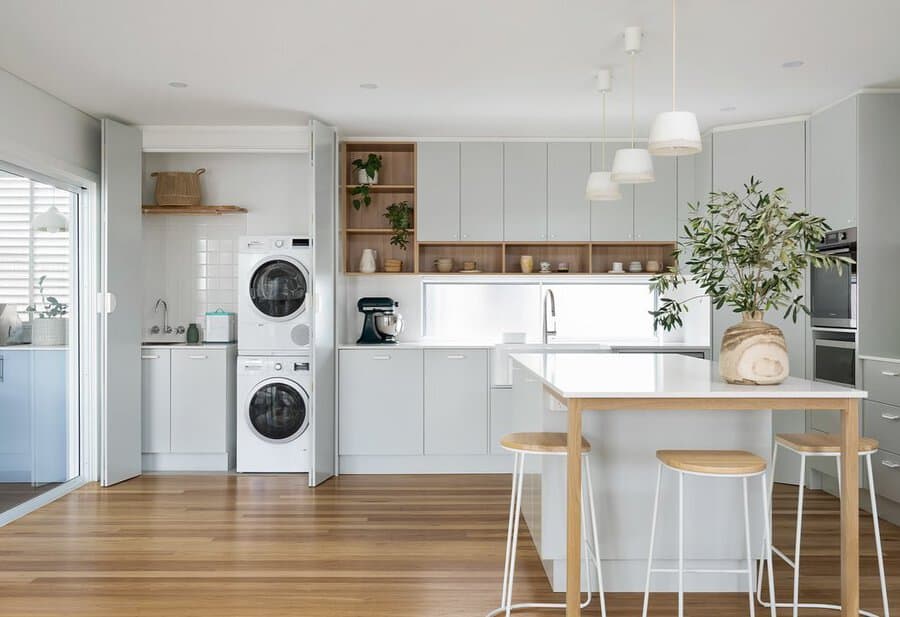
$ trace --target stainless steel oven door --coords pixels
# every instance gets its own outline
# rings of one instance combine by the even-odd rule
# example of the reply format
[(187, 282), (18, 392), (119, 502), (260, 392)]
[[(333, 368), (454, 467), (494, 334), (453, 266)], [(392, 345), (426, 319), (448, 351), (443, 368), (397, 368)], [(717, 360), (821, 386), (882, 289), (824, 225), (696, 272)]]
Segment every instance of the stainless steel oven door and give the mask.
[(818, 381), (853, 387), (856, 381), (856, 343), (852, 340), (835, 340), (827, 338), (817, 338), (814, 342), (814, 379)]
[[(811, 323), (813, 327), (846, 328), (857, 328), (857, 279), (855, 264), (850, 266), (844, 264), (840, 269), (812, 268), (811, 273)], [(826, 254), (843, 255), (856, 259), (855, 245), (827, 250), (820, 251)]]

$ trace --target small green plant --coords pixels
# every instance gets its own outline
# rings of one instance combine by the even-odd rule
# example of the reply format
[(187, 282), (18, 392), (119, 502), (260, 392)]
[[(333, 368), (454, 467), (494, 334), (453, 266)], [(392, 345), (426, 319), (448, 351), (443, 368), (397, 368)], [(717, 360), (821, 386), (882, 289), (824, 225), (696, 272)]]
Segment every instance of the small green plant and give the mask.
[(30, 315), (30, 319), (34, 319), (35, 312), (39, 318), (60, 318), (65, 316), (68, 311), (68, 305), (59, 302), (57, 298), (53, 296), (45, 296), (44, 289), (44, 283), (47, 277), (44, 275), (39, 278), (37, 284), (44, 310), (39, 311), (34, 303), (25, 309)]
[(410, 235), (411, 235), (413, 208), (406, 200), (400, 202), (392, 203), (386, 210), (384, 216), (390, 222), (393, 233), (389, 244), (398, 246), (404, 250), (408, 247)]
[[(776, 309), (796, 321), (799, 311), (810, 312), (801, 295), (794, 295), (803, 284), (806, 267), (837, 268), (854, 263), (849, 257), (822, 254), (816, 249), (830, 228), (823, 218), (792, 210), (782, 187), (768, 193), (760, 190), (761, 181), (751, 176), (742, 196), (732, 192), (713, 192), (707, 205), (701, 210), (700, 203), (689, 204), (692, 215), (684, 228), (685, 240), (679, 242), (673, 254), (676, 261), (687, 251), (691, 256), (684, 264), (695, 282), (717, 309), (727, 305), (737, 313), (751, 314), (761, 319), (766, 310)], [(687, 303), (704, 295), (681, 300), (666, 297), (666, 293), (677, 288), (687, 280), (674, 266), (651, 279), (651, 289), (660, 295), (659, 309), (650, 312), (654, 320), (654, 326), (669, 330), (682, 325), (682, 315), (687, 309)]]
[[(354, 172), (364, 171), (366, 176), (370, 181), (374, 181), (377, 173), (381, 168), (382, 164), (382, 157), (371, 152), (366, 159), (356, 159), (351, 162)], [(357, 211), (362, 205), (369, 206), (372, 200), (370, 193), (370, 184), (366, 183), (361, 183), (351, 189), (352, 204)]]

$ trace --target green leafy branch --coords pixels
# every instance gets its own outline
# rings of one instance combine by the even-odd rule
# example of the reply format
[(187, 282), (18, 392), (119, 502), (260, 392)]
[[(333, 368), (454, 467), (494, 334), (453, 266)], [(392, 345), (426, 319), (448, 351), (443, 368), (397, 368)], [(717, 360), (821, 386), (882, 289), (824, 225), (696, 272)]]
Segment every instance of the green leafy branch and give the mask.
[(53, 296), (45, 296), (44, 289), (44, 284), (47, 277), (46, 275), (39, 277), (37, 285), (44, 310), (39, 311), (34, 303), (25, 308), (33, 320), (35, 312), (41, 318), (60, 318), (65, 316), (68, 311), (68, 304), (59, 302), (57, 298)]
[(398, 246), (404, 250), (407, 249), (411, 235), (413, 208), (407, 201), (393, 203), (387, 207), (384, 217), (390, 222), (393, 233), (390, 240), (390, 244)]

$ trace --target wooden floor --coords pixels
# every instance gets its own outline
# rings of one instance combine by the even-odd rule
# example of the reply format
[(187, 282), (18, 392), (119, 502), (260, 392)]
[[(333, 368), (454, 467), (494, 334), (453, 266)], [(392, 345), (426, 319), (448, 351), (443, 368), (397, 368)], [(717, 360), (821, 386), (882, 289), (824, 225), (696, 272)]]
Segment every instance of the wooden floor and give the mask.
[[(109, 489), (86, 487), (0, 530), (0, 616), (254, 616), (351, 617), (453, 616), (478, 617), (497, 605), (500, 588), (508, 507), (509, 476), (344, 476), (314, 490), (306, 489), (304, 476), (205, 476), (145, 476)], [(805, 526), (803, 596), (836, 602), (838, 598), (838, 507), (835, 499), (821, 492), (810, 492)], [(558, 602), (562, 594), (551, 594), (528, 536), (522, 538), (515, 597)], [(724, 617), (748, 614), (745, 594), (687, 594), (689, 617)], [(870, 521), (862, 518), (862, 607), (881, 612)], [(900, 530), (887, 523), (882, 526), (893, 608), (900, 611)], [(795, 491), (781, 486), (776, 493), (776, 538), (784, 545), (791, 540)], [(609, 616), (640, 615), (640, 594), (608, 594)], [(674, 594), (661, 594), (654, 598), (652, 615), (674, 615)], [(776, 584), (787, 590), (787, 570), (782, 564)], [(802, 611), (803, 616), (837, 614), (833, 612)], [(600, 615), (596, 603), (585, 615)]]

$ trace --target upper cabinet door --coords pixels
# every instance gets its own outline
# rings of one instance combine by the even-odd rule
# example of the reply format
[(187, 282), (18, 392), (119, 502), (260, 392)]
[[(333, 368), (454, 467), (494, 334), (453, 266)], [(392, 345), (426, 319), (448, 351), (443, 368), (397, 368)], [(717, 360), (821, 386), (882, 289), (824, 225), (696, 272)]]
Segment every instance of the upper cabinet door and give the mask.
[(460, 224), (460, 151), (458, 143), (436, 142), (419, 142), (416, 147), (417, 151), (416, 210), (416, 235), (420, 241), (452, 241), (459, 240)]
[(101, 119), (102, 149), (101, 194), (101, 284), (105, 307), (101, 319), (101, 359), (103, 370), (100, 403), (100, 482), (103, 487), (140, 475), (142, 466), (141, 447), (141, 363), (142, 267), (140, 251), (135, 248), (141, 246), (141, 225), (142, 135), (139, 129), (107, 119)]
[(590, 143), (549, 143), (548, 148), (548, 217), (549, 237), (550, 241), (586, 241), (590, 239), (590, 206), (585, 197), (585, 188), (590, 169)]
[(653, 161), (655, 177), (655, 182), (634, 185), (634, 241), (661, 241), (670, 242), (675, 240), (676, 234), (677, 200), (677, 165), (675, 157), (654, 157)]
[(858, 97), (853, 97), (810, 117), (810, 200), (809, 209), (812, 214), (824, 217), (831, 227), (836, 229), (855, 226), (857, 222), (858, 194), (857, 160), (858, 156), (858, 132), (857, 115)]
[[(634, 217), (634, 195), (633, 184), (620, 184), (619, 188), (622, 195), (621, 199), (613, 201), (591, 201), (590, 220), (590, 240), (599, 242), (610, 241), (627, 241), (633, 239)], [(591, 171), (610, 170), (616, 151), (621, 148), (631, 147), (627, 144), (617, 143), (606, 143), (606, 154), (605, 169), (602, 165), (602, 155), (603, 143), (591, 143)], [(585, 180), (581, 185), (587, 185)]]
[(496, 142), (465, 142), (460, 145), (460, 239), (464, 241), (503, 241), (503, 144)]
[(547, 144), (532, 142), (514, 142), (504, 144), (504, 241), (543, 241), (547, 239)]

